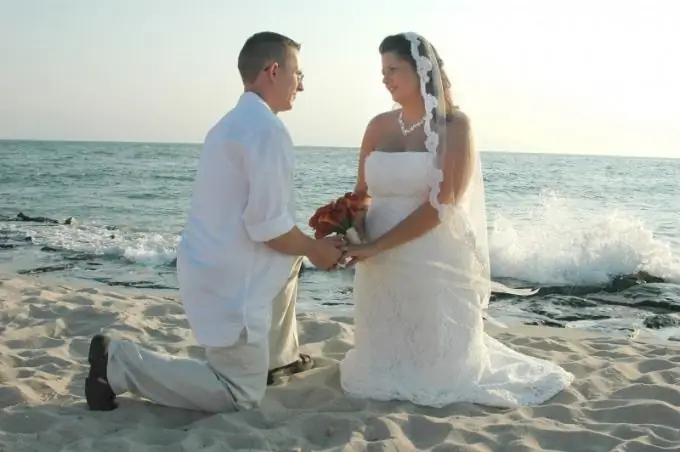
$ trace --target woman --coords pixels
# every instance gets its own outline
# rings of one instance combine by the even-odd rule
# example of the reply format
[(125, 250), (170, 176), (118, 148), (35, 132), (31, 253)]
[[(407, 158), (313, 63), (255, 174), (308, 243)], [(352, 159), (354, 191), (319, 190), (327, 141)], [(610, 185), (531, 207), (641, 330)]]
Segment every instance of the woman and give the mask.
[(411, 33), (388, 36), (380, 45), (384, 84), (401, 108), (377, 115), (368, 124), (361, 148), (355, 193), (366, 199), (367, 213), (363, 230), (365, 243), (347, 248), (346, 256), (356, 263), (355, 296), (355, 347), (340, 364), (342, 387), (351, 396), (385, 400), (398, 399), (438, 407), (461, 401), (504, 407), (522, 406), (544, 402), (569, 385), (574, 376), (552, 363), (517, 353), (484, 333), (483, 313), (487, 306), (491, 290), (512, 291), (490, 281), (484, 192), (480, 161), (472, 145), (468, 118), (453, 104), (450, 94), (450, 84), (436, 50), (421, 36)]

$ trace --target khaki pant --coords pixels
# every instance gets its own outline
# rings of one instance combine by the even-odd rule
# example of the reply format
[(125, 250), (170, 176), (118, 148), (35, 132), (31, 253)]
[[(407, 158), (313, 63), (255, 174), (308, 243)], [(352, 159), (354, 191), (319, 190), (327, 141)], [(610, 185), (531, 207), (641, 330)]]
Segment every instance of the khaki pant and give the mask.
[(245, 329), (236, 344), (226, 347), (206, 347), (206, 362), (154, 352), (126, 340), (112, 340), (108, 348), (108, 380), (115, 394), (130, 392), (162, 405), (211, 412), (220, 412), (252, 409), (258, 407), (265, 393), (268, 370), (289, 364), (299, 359), (299, 349), (295, 310), (298, 286), (298, 274), (303, 259), (298, 259), (292, 270), (286, 285), (273, 301), (272, 323), (268, 343), (246, 343)]

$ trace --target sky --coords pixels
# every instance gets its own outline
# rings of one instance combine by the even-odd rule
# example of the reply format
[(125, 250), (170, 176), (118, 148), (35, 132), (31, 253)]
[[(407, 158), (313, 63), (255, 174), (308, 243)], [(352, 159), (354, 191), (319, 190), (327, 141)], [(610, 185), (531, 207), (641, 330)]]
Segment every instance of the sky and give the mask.
[(418, 31), (437, 47), (452, 81), (455, 100), (471, 119), (478, 147), (483, 150), (530, 152), (680, 157), (680, 26), (680, 3), (675, 0), (429, 0), (423, 3), (403, 0), (349, 0), (337, 1), (287, 0), (195, 0), (120, 0), (114, 1), (72, 0), (0, 0), (0, 138), (11, 139), (201, 142), (209, 128), (235, 104), (243, 90), (235, 62), (244, 40), (256, 31), (269, 30), (283, 33), (302, 43), (301, 62), (305, 77), (305, 92), (298, 97), (293, 111), (281, 114), (297, 145), (358, 147), (367, 122), (376, 114), (394, 107), (382, 84), (378, 46), (383, 36), (404, 31)]

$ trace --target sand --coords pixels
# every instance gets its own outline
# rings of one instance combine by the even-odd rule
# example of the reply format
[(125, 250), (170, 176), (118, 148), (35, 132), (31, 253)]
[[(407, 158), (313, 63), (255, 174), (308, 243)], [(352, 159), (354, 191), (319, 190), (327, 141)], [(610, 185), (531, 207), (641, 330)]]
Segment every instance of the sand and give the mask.
[(517, 409), (498, 409), (459, 403), (438, 410), (401, 402), (376, 402), (346, 398), (340, 390), (337, 363), (353, 343), (352, 318), (326, 318), (305, 314), (299, 315), (300, 335), (304, 350), (319, 358), (320, 367), (271, 386), (261, 410), (215, 415), (159, 407), (133, 397), (119, 397), (121, 408), (111, 412), (88, 412), (83, 394), (89, 336), (104, 329), (117, 337), (133, 339), (155, 350), (202, 357), (201, 348), (196, 346), (180, 306), (174, 299), (136, 293), (117, 293), (104, 288), (68, 286), (64, 283), (5, 274), (0, 276), (0, 451), (219, 451), (242, 450), (271, 451), (579, 451), (680, 451), (680, 345), (671, 343), (656, 344), (639, 339), (611, 338), (571, 330), (524, 327), (494, 330), (490, 332), (521, 352), (553, 360), (576, 375), (576, 384), (543, 405)]

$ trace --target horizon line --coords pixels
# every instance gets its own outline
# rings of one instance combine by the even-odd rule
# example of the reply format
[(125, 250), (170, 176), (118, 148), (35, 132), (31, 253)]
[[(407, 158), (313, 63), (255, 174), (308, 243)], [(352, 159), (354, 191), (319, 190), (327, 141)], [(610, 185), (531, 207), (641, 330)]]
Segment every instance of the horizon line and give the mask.
[[(201, 146), (203, 142), (179, 141), (152, 141), (91, 139), (51, 139), (29, 138), (4, 138), (0, 137), (0, 143), (5, 142), (63, 143), (85, 143), (108, 144), (115, 144), (119, 143), (128, 144), (163, 145), (184, 145)], [(479, 149), (479, 153), (494, 153), (528, 155), (542, 155), (572, 157), (603, 157), (664, 160), (678, 160), (680, 157), (662, 156), (629, 155), (611, 154), (583, 153), (566, 153), (539, 151), (521, 150)], [(304, 144), (294, 145), (294, 148), (341, 149), (354, 150), (358, 150), (359, 146), (315, 145)]]

